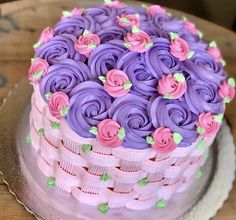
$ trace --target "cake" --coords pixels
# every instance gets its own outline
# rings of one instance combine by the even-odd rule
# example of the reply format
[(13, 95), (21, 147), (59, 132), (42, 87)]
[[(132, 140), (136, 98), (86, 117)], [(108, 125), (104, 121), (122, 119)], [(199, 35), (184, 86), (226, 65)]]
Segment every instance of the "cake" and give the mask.
[(129, 7), (118, 1), (106, 0), (102, 7), (83, 9), (75, 8), (70, 12), (65, 10), (61, 19), (53, 28), (48, 27), (44, 29), (38, 41), (34, 46), (35, 54), (28, 73), (29, 79), (34, 89), (31, 101), (30, 126), (30, 138), (33, 150), (37, 152), (35, 160), (40, 170), (47, 178), (47, 186), (58, 188), (72, 196), (81, 203), (96, 207), (103, 213), (114, 208), (126, 208), (132, 210), (145, 210), (153, 207), (162, 208), (166, 207), (174, 194), (185, 192), (192, 183), (201, 177), (201, 169), (207, 158), (209, 148), (221, 126), (226, 104), (233, 100), (235, 83), (234, 78), (228, 78), (224, 68), (225, 62), (215, 41), (207, 42), (202, 39), (202, 34), (188, 18), (178, 19), (174, 17), (159, 5), (136, 7)]

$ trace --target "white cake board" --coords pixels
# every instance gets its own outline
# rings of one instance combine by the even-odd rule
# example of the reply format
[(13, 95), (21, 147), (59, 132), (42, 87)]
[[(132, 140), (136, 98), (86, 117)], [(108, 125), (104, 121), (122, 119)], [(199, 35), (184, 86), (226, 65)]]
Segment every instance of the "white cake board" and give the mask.
[(196, 181), (186, 193), (174, 195), (174, 197), (165, 209), (150, 209), (146, 211), (132, 211), (125, 209), (115, 210), (111, 210), (105, 215), (98, 212), (96, 208), (84, 205), (78, 202), (69, 195), (62, 192), (56, 188), (52, 189), (48, 188), (46, 178), (41, 173), (37, 167), (34, 158), (35, 153), (30, 146), (25, 143), (25, 137), (28, 133), (28, 126), (29, 122), (28, 118), (31, 89), (26, 80), (23, 80), (15, 89), (10, 92), (8, 97), (5, 99), (0, 112), (0, 171), (3, 175), (4, 182), (8, 185), (9, 190), (24, 207), (38, 219), (57, 220), (61, 219), (72, 220), (137, 220), (135, 219), (150, 220), (158, 219), (167, 220), (179, 219), (186, 220), (207, 220), (214, 216), (226, 199), (231, 189), (234, 178), (235, 168), (235, 149), (229, 127), (225, 121), (209, 156), (209, 159), (202, 169), (203, 175), (200, 181)]

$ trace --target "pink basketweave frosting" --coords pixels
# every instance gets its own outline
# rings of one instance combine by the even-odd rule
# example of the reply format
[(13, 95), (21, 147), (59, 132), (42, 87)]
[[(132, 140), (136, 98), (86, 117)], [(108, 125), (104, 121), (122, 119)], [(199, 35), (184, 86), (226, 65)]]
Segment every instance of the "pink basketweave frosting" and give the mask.
[(126, 208), (134, 210), (144, 210), (152, 207), (163, 208), (175, 193), (185, 191), (200, 174), (199, 170), (206, 160), (208, 150), (221, 126), (225, 109), (225, 103), (229, 103), (235, 96), (235, 82), (233, 78), (228, 78), (224, 68), (225, 62), (216, 42), (207, 42), (202, 39), (202, 34), (193, 23), (186, 18), (180, 19), (175, 18), (162, 7), (157, 5), (138, 7), (129, 7), (117, 0), (105, 0), (104, 5), (98, 8), (81, 9), (76, 7), (71, 11), (64, 11), (60, 21), (53, 27), (48, 27), (43, 30), (37, 43), (33, 46), (35, 54), (28, 72), (28, 78), (34, 89), (31, 101), (30, 132), (28, 139), (37, 153), (36, 161), (41, 171), (49, 178), (48, 183), (72, 195), (79, 201), (89, 205), (97, 206), (98, 210), (104, 213), (110, 208)]

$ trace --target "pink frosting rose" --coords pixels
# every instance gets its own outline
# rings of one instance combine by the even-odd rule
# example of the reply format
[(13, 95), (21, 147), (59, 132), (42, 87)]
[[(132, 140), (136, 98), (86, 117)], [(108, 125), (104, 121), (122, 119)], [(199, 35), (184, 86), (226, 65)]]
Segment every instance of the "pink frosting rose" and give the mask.
[(226, 103), (230, 102), (234, 97), (235, 95), (235, 88), (227, 83), (225, 80), (222, 85), (221, 83), (219, 90), (218, 89), (219, 96), (223, 98)]
[(79, 52), (87, 57), (89, 57), (89, 56), (93, 49), (97, 47), (101, 43), (100, 40), (99, 36), (95, 34), (90, 33), (80, 36), (79, 39), (76, 41), (75, 46), (75, 50)]
[(120, 126), (118, 123), (110, 119), (105, 119), (98, 124), (98, 132), (97, 139), (103, 146), (112, 148), (119, 147), (122, 143), (123, 142), (120, 138), (119, 140), (118, 134), (121, 127)]
[(214, 47), (208, 47), (208, 53), (214, 58), (216, 62), (221, 62), (223, 59), (222, 55), (219, 49), (220, 48)]
[(153, 16), (155, 16), (157, 14), (166, 14), (166, 10), (160, 6), (158, 5), (152, 5), (147, 8), (147, 13), (148, 13)]
[(105, 91), (113, 97), (118, 97), (122, 96), (126, 94), (130, 91), (130, 87), (132, 86), (131, 82), (130, 82), (128, 77), (123, 71), (116, 69), (112, 69), (114, 70), (111, 70), (107, 73), (105, 82), (104, 83), (104, 87)]
[(119, 26), (123, 27), (136, 26), (140, 26), (140, 19), (138, 15), (128, 14), (129, 15), (125, 15), (117, 16), (117, 18), (119, 22)]
[(156, 129), (152, 136), (155, 143), (152, 146), (152, 148), (156, 151), (160, 153), (167, 153), (173, 151), (177, 146), (178, 145), (174, 142), (173, 135), (173, 134), (169, 128), (168, 128), (161, 127)]
[(38, 58), (34, 58), (36, 59), (33, 59), (32, 63), (28, 72), (28, 78), (31, 82), (35, 84), (39, 83), (41, 78), (45, 75), (48, 69), (49, 65), (45, 60)]
[(58, 119), (60, 119), (67, 115), (69, 106), (69, 97), (63, 92), (56, 92), (52, 94), (49, 100), (48, 107), (49, 105), (49, 110), (52, 116), (53, 116)]
[(184, 26), (187, 30), (193, 34), (197, 34), (198, 32), (198, 31), (195, 24), (187, 20), (185, 21), (184, 22)]
[(184, 77), (183, 74), (177, 73), (179, 74), (171, 75), (173, 74), (163, 75), (162, 79), (159, 80), (157, 90), (158, 88), (158, 92), (167, 98), (176, 99), (180, 98), (186, 91), (187, 89), (187, 85)]
[(189, 52), (190, 52), (188, 43), (183, 39), (179, 37), (176, 38), (172, 40), (171, 41), (170, 50), (171, 48), (171, 53), (174, 57), (179, 58), (180, 61), (183, 61), (187, 59), (188, 57)]
[(139, 32), (132, 33), (128, 33), (124, 40), (125, 40), (125, 45), (132, 51), (139, 52), (141, 53), (146, 51), (151, 47), (153, 43), (152, 44), (151, 38), (148, 34), (142, 31), (137, 31)]
[(200, 115), (196, 124), (198, 128), (200, 128), (202, 130), (201, 134), (205, 137), (210, 137), (214, 136), (218, 132), (221, 125), (221, 122), (217, 122), (215, 119), (216, 116), (212, 115), (209, 111), (208, 113), (203, 113)]
[(39, 41), (41, 45), (47, 42), (54, 37), (54, 32), (52, 28), (48, 27), (43, 30), (39, 39)]
[(125, 6), (125, 4), (120, 2), (120, 1), (117, 0), (113, 1), (109, 0), (105, 0), (105, 5), (109, 7), (122, 8), (126, 7)]

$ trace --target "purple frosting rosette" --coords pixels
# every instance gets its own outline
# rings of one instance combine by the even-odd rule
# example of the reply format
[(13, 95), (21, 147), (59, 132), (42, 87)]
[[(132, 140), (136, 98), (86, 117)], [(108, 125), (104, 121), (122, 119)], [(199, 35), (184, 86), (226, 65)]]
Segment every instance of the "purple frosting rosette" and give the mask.
[(80, 83), (94, 78), (90, 71), (90, 70), (87, 65), (79, 61), (76, 62), (72, 60), (68, 59), (67, 59), (63, 61), (63, 62), (55, 64), (52, 66), (50, 66), (48, 70), (46, 75), (41, 79), (40, 88), (41, 93), (44, 99), (46, 94), (50, 92), (53, 93), (57, 91), (61, 91), (67, 94), (69, 94), (73, 88), (79, 84)]
[(176, 132), (182, 135), (183, 139), (179, 145), (181, 147), (185, 147), (189, 146), (196, 141), (197, 137), (196, 122), (199, 116), (190, 111), (189, 107), (186, 103), (186, 102), (178, 100), (173, 100), (165, 99), (161, 97), (157, 97), (155, 100), (150, 102), (150, 113), (152, 121), (152, 125), (153, 124), (155, 128), (161, 127), (165, 127), (170, 128), (172, 132)]
[(170, 42), (168, 39), (164, 38), (157, 38), (153, 40), (154, 44), (153, 45), (145, 54), (145, 62), (147, 66), (153, 75), (154, 76), (158, 79), (159, 79), (165, 74), (173, 73), (178, 71), (180, 67), (180, 63), (179, 59), (174, 57), (170, 52)]
[(154, 77), (144, 61), (144, 54), (141, 54), (136, 52), (128, 51), (120, 58), (117, 64), (117, 68), (120, 69), (125, 72), (128, 76), (133, 85), (131, 88), (131, 92), (138, 95), (142, 95), (145, 98), (150, 98), (150, 96), (158, 94), (157, 93), (157, 86), (158, 80)]
[(150, 135), (153, 131), (153, 127), (151, 123), (149, 112), (147, 110), (148, 101), (141, 97), (133, 94), (128, 94), (124, 96), (116, 99), (112, 104), (109, 110), (109, 115), (112, 119), (120, 124), (125, 130), (126, 136), (122, 145), (123, 147), (137, 149), (144, 149), (150, 147), (146, 141), (146, 136)]
[(75, 36), (68, 34), (63, 34), (65, 35), (56, 36), (52, 39), (44, 44), (36, 50), (35, 57), (37, 57), (45, 60), (50, 64), (48, 65), (52, 65), (59, 62), (64, 59), (72, 59), (76, 61), (85, 61), (85, 57), (75, 50), (74, 45), (75, 41), (77, 40)]
[(188, 89), (184, 95), (185, 100), (191, 111), (196, 114), (200, 114), (206, 112), (210, 112), (214, 114), (218, 114), (223, 113), (224, 109), (224, 105), (222, 101), (222, 99), (218, 94), (218, 92), (216, 84), (210, 84), (209, 82), (199, 81), (189, 80), (187, 81), (187, 85)]
[(68, 115), (66, 116), (66, 120), (71, 128), (78, 134), (83, 137), (87, 138), (96, 137), (89, 132), (90, 128), (97, 125), (100, 122), (108, 117), (108, 111), (110, 108), (113, 100), (104, 90), (102, 86), (98, 83), (93, 81), (87, 81), (80, 84), (73, 89), (69, 95), (70, 100), (69, 103), (69, 107), (70, 109)]

